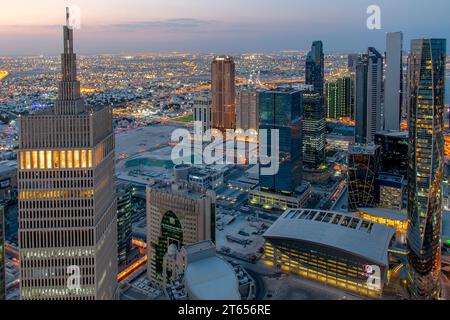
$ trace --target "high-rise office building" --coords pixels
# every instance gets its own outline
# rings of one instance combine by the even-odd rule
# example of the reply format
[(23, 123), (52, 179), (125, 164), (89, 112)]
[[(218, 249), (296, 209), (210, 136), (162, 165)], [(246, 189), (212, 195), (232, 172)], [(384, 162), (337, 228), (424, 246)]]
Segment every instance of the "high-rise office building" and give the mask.
[(382, 130), (381, 110), (383, 94), (383, 56), (374, 48), (370, 47), (367, 54), (362, 56), (356, 65), (355, 86), (355, 119), (356, 123), (355, 130), (355, 143), (368, 143), (373, 142), (375, 133)]
[(377, 178), (376, 183), (376, 199), (377, 207), (399, 211), (403, 209), (403, 196), (405, 188), (403, 176), (384, 173), (380, 173)]
[(384, 130), (392, 130), (399, 131), (400, 127), (402, 110), (402, 103), (403, 99), (402, 95), (403, 87), (403, 60), (402, 51), (403, 35), (401, 32), (387, 33), (386, 50), (386, 70), (384, 108)]
[(324, 89), (324, 66), (325, 62), (324, 60), (323, 45), (322, 41), (314, 41), (312, 45), (311, 50), (308, 54), (306, 59), (305, 72), (305, 84), (309, 85), (313, 85), (314, 91), (320, 93), (323, 97)]
[(236, 114), (235, 105), (235, 63), (232, 57), (228, 56), (219, 56), (214, 58), (211, 68), (212, 86), (212, 128), (224, 131), (227, 129), (235, 129)]
[(251, 129), (257, 131), (259, 126), (258, 98), (258, 92), (255, 90), (247, 89), (243, 89), (238, 92), (236, 99), (236, 129), (241, 129), (244, 131)]
[(401, 175), (405, 180), (407, 179), (408, 163), (408, 132), (392, 131), (383, 131), (375, 134), (375, 144), (381, 147), (380, 169), (382, 172), (397, 175)]
[(360, 58), (360, 54), (349, 54), (348, 57), (348, 62), (347, 67), (349, 72), (355, 72), (356, 64), (357, 62)]
[(205, 190), (193, 185), (187, 185), (182, 183), (170, 184), (159, 182), (154, 185), (147, 187), (146, 195), (147, 199), (147, 217), (148, 265), (148, 276), (155, 284), (162, 285), (171, 281), (172, 274), (163, 274), (164, 259), (170, 246), (174, 244), (179, 251), (185, 245), (194, 243), (204, 240), (211, 240), (215, 243), (215, 202), (216, 196), (214, 192)]
[(421, 39), (411, 41), (411, 50), (409, 62), (409, 129), (409, 149), (408, 194), (408, 208), (409, 224), (407, 240), (409, 250), (407, 271), (408, 277), (408, 287), (413, 299), (433, 299), (438, 298), (440, 291), (441, 249), (441, 235), (443, 204), (444, 143), (444, 110), (446, 55), (446, 39)]
[[(260, 187), (262, 191), (266, 191), (286, 194), (291, 195), (299, 185), (301, 181), (302, 171), (302, 132), (303, 110), (303, 99), (300, 91), (289, 89), (280, 89), (278, 90), (261, 92), (259, 98), (260, 130), (265, 129), (268, 135), (267, 149), (269, 153), (272, 148), (272, 142), (271, 140), (272, 130), (278, 130), (279, 134), (279, 171), (274, 175), (260, 175)], [(264, 167), (267, 165), (262, 165), (259, 167)], [(260, 148), (262, 144), (260, 141)]]
[(5, 300), (6, 294), (6, 290), (5, 263), (5, 248), (4, 243), (5, 245), (5, 227), (4, 222), (5, 224), (4, 213), (4, 209), (1, 205), (0, 208), (0, 300)]
[(303, 131), (303, 164), (312, 168), (316, 168), (325, 162), (326, 129), (325, 119), (326, 115), (323, 97), (318, 92), (310, 91), (303, 91), (303, 108), (304, 112)]
[(202, 93), (194, 96), (193, 115), (193, 122), (199, 122), (202, 124), (202, 128), (203, 132), (211, 129), (212, 120), (212, 101), (211, 97), (209, 93)]
[[(75, 299), (79, 300), (112, 299), (116, 296), (117, 282), (117, 236), (114, 149), (114, 139), (112, 123), (112, 111), (110, 107), (86, 108), (80, 95), (80, 83), (77, 79), (76, 55), (73, 49), (73, 30), (68, 26), (64, 26), (64, 52), (62, 56), (62, 79), (59, 84), (59, 92), (54, 108), (20, 117), (19, 122), (19, 215), (20, 285), (21, 299), (28, 300), (51, 299)], [(80, 288), (70, 282), (70, 274), (80, 275)]]
[(127, 263), (129, 254), (131, 250), (132, 244), (132, 212), (133, 208), (132, 197), (133, 189), (131, 185), (124, 183), (120, 183), (117, 188), (117, 218), (118, 250), (118, 262), (120, 266)]
[(335, 79), (326, 83), (325, 94), (327, 117), (331, 119), (346, 118), (352, 118), (352, 91), (353, 82), (351, 76), (346, 76), (341, 78)]
[(376, 181), (379, 170), (380, 147), (372, 144), (368, 145), (352, 144), (349, 146), (348, 163), (348, 207), (351, 212), (360, 208), (368, 208), (376, 206)]

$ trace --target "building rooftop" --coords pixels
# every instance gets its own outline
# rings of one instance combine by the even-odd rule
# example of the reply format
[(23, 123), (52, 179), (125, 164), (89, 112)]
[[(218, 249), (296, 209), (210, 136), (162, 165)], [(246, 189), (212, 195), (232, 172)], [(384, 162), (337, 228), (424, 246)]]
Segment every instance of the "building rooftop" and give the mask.
[(367, 214), (377, 217), (381, 218), (394, 220), (401, 221), (403, 222), (408, 220), (407, 214), (400, 211), (396, 210), (381, 208), (358, 208), (358, 210)]
[(241, 296), (239, 290), (239, 283), (233, 268), (228, 262), (216, 256), (198, 260), (188, 264), (185, 270), (184, 279), (186, 288), (190, 294), (191, 299), (202, 300), (241, 300)]
[(382, 131), (375, 134), (378, 135), (382, 135), (391, 137), (408, 138), (409, 134), (408, 131), (399, 131), (385, 130), (387, 131)]
[(380, 148), (380, 146), (373, 144), (350, 144), (348, 149), (348, 153), (351, 154), (362, 154), (373, 155), (378, 148)]
[(404, 179), (404, 177), (399, 175), (395, 175), (384, 173), (383, 173), (378, 176), (378, 180), (380, 180), (397, 183), (403, 183)]
[(267, 230), (263, 237), (267, 238), (290, 239), (313, 243), (343, 251), (384, 266), (388, 265), (388, 249), (391, 241), (395, 233), (394, 229), (383, 225), (374, 223), (345, 213), (327, 211), (303, 209), (289, 209)]

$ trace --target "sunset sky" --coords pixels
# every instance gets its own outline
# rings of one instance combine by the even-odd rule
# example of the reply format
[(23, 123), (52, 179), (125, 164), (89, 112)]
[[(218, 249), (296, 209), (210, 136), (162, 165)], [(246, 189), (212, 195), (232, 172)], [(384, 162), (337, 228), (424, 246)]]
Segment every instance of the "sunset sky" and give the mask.
[[(385, 32), (402, 30), (405, 34), (405, 49), (409, 48), (410, 38), (431, 37), (450, 38), (450, 1), (446, 0), (356, 0), (171, 0), (79, 0), (75, 1), (59, 0), (2, 0), (0, 7), (0, 55), (31, 54), (55, 54), (61, 51), (61, 26), (64, 22), (66, 5), (74, 4), (80, 7), (82, 15), (82, 29), (76, 32), (76, 48), (79, 53), (113, 53), (184, 52), (222, 53), (259, 52), (308, 49), (312, 40), (320, 39), (324, 41), (325, 51), (362, 51), (369, 45), (385, 50)], [(366, 28), (366, 8), (372, 4), (380, 5), (382, 12), (382, 30), (371, 31)]]

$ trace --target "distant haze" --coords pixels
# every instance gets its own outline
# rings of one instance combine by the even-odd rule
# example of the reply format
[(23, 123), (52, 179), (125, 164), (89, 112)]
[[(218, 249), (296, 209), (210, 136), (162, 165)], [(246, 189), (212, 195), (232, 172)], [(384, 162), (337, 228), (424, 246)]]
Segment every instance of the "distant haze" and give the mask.
[[(55, 54), (61, 51), (61, 26), (64, 22), (66, 5), (75, 4), (80, 7), (82, 15), (82, 29), (76, 32), (76, 50), (81, 53), (138, 53), (161, 52), (199, 52), (210, 53), (262, 52), (307, 49), (312, 41), (318, 39), (323, 40), (326, 51), (362, 51), (369, 46), (374, 46), (383, 52), (385, 48), (385, 32), (402, 30), (405, 35), (405, 50), (409, 49), (410, 38), (434, 37), (450, 38), (450, 0), (420, 1), (416, 0), (223, 0), (81, 0), (75, 1), (57, 0), (2, 0), (0, 7), (0, 55), (16, 55)], [(382, 30), (371, 31), (366, 28), (367, 6), (377, 3), (382, 9)]]

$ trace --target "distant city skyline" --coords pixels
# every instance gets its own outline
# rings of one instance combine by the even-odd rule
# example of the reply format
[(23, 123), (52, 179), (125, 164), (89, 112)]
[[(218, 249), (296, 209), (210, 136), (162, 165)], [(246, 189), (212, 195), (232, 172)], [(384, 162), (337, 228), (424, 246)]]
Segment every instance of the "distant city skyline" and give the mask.
[[(314, 40), (323, 40), (325, 52), (361, 52), (372, 45), (383, 52), (385, 48), (385, 36), (387, 32), (404, 31), (405, 50), (409, 50), (409, 40), (417, 38), (450, 38), (450, 23), (447, 17), (450, 7), (450, 3), (445, 0), (434, 0), (431, 6), (422, 6), (418, 0), (377, 0), (340, 0), (338, 8), (334, 0), (248, 0), (244, 1), (232, 0), (225, 2), (206, 0), (151, 0), (131, 0), (124, 2), (116, 0), (78, 1), (61, 1), (43, 0), (38, 3), (27, 0), (17, 0), (0, 4), (0, 55), (56, 55), (62, 50), (57, 40), (63, 20), (60, 15), (66, 5), (78, 5), (82, 10), (82, 28), (77, 33), (77, 51), (82, 54), (117, 53), (160, 53), (164, 52), (223, 53), (264, 52), (288, 50), (306, 50)], [(381, 7), (381, 30), (368, 30), (366, 26), (366, 8), (373, 3)]]

